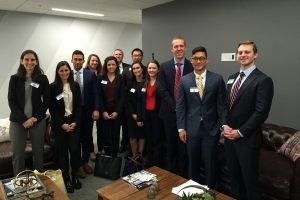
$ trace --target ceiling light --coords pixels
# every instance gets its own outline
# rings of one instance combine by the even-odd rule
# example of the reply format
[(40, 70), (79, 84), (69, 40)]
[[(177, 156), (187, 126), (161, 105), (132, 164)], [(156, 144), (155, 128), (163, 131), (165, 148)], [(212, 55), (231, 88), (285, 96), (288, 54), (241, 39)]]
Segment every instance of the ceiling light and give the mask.
[(52, 11), (64, 12), (69, 13), (79, 14), (86, 15), (95, 16), (102, 17), (105, 15), (100, 13), (95, 13), (80, 11), (72, 10), (64, 9), (56, 8), (52, 8)]

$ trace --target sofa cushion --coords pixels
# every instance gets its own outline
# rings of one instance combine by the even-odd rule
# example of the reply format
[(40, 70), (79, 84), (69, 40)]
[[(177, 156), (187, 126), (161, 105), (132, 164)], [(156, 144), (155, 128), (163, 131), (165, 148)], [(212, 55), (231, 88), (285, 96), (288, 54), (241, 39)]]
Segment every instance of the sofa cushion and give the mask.
[(281, 147), (278, 152), (292, 160), (294, 163), (299, 157), (300, 159), (300, 131), (299, 131), (296, 133), (285, 142)]
[(6, 119), (0, 119), (0, 142), (3, 142), (10, 141), (9, 133), (9, 129), (10, 123), (9, 118), (4, 118)]

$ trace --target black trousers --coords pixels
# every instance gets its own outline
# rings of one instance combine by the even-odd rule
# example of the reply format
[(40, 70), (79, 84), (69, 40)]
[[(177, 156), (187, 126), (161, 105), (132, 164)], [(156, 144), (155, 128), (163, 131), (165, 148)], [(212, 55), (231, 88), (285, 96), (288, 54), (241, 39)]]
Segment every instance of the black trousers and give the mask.
[(129, 146), (129, 142), (128, 127), (128, 118), (127, 120), (128, 115), (125, 113), (127, 113), (126, 108), (123, 108), (123, 110), (120, 116), (120, 121), (122, 128), (122, 135), (121, 146), (128, 148), (127, 147)]
[(119, 149), (120, 130), (120, 119), (117, 117), (116, 119), (110, 120), (104, 120), (103, 118), (99, 119), (101, 120), (102, 130), (103, 145), (105, 154), (111, 156), (116, 157)]
[(80, 140), (82, 151), (82, 164), (88, 163), (90, 156), (91, 151), (93, 151), (93, 138), (92, 134), (93, 130), (93, 123), (92, 114), (86, 111), (85, 107), (83, 105), (82, 110), (80, 130)]
[(180, 141), (176, 121), (163, 119), (163, 121), (165, 133), (166, 159), (166, 168), (167, 170), (177, 174), (186, 178), (188, 178), (188, 158), (187, 153), (186, 144)]
[[(73, 132), (65, 132), (62, 128), (57, 126), (58, 125), (54, 125), (55, 143), (55, 155), (57, 168), (61, 169), (65, 181), (66, 180), (68, 179), (70, 174), (69, 169), (70, 164), (71, 166), (71, 173), (73, 177), (77, 176), (77, 172), (80, 165), (80, 151), (79, 144), (80, 136), (79, 127), (77, 126)], [(69, 124), (75, 121), (71, 118), (64, 118), (65, 123)], [(69, 156), (70, 153), (70, 158)]]
[(162, 167), (162, 156), (163, 134), (163, 127), (162, 122), (158, 115), (157, 111), (148, 111), (147, 109), (146, 114), (145, 128), (146, 134), (146, 155), (147, 153), (146, 167), (157, 166)]

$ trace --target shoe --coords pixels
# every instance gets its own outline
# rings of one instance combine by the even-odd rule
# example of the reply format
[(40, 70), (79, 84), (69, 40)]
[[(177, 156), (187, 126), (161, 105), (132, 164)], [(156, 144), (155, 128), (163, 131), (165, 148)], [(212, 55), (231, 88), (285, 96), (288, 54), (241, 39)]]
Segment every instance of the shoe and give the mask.
[(120, 145), (122, 146), (119, 148), (119, 153), (124, 153), (127, 149), (128, 148), (124, 145)]
[(77, 174), (79, 178), (86, 178), (87, 176), (87, 175), (82, 165), (78, 170), (78, 173)]
[(90, 155), (90, 159), (91, 161), (95, 161), (96, 159), (96, 154), (93, 152), (91, 152)]
[(83, 165), (83, 168), (86, 174), (92, 174), (93, 172), (92, 166), (91, 168), (87, 163)]
[(74, 193), (74, 188), (70, 180), (67, 180), (65, 185), (66, 187), (67, 193)]
[(81, 183), (77, 177), (73, 177), (72, 180), (72, 186), (76, 189), (81, 189), (82, 188), (82, 184)]

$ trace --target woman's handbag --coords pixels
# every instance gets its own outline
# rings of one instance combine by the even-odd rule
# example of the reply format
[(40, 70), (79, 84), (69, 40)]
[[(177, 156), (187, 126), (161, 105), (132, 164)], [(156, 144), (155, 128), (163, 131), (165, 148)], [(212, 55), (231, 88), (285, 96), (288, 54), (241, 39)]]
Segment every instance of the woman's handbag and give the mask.
[(43, 175), (49, 177), (55, 184), (59, 189), (65, 193), (67, 193), (65, 185), (62, 174), (62, 172), (59, 168), (58, 170), (48, 170), (43, 173), (41, 173), (36, 170), (33, 172), (38, 175)]
[(96, 156), (94, 174), (94, 176), (96, 176), (110, 179), (115, 180), (119, 178), (120, 178), (120, 173), (122, 162), (122, 158), (120, 157), (114, 157), (108, 156), (101, 154), (97, 153)]

